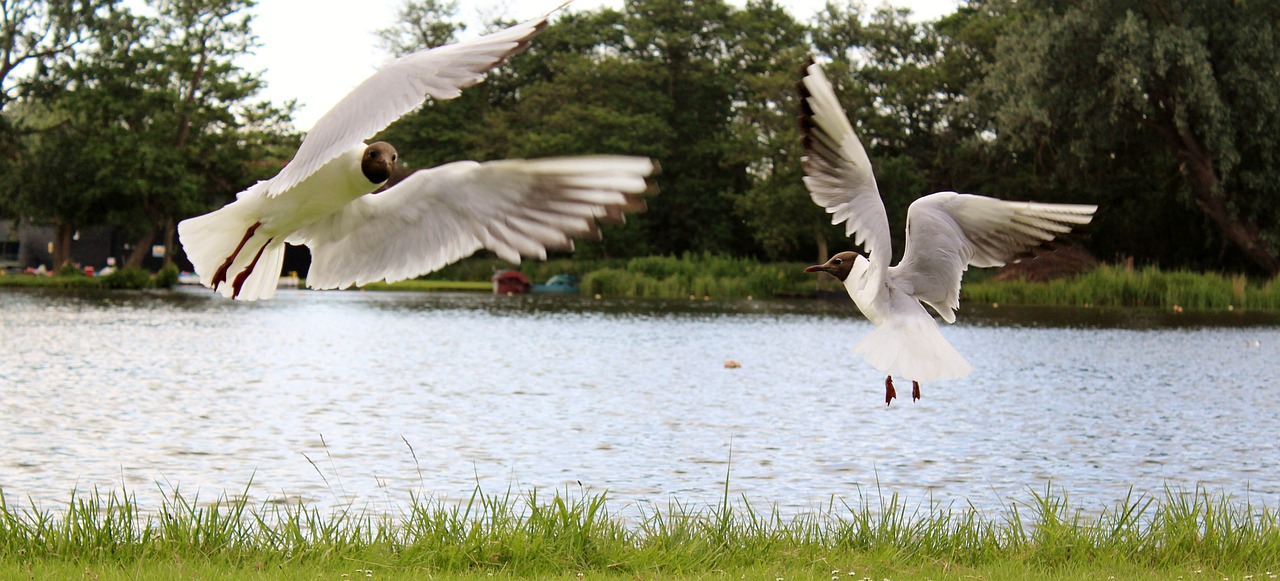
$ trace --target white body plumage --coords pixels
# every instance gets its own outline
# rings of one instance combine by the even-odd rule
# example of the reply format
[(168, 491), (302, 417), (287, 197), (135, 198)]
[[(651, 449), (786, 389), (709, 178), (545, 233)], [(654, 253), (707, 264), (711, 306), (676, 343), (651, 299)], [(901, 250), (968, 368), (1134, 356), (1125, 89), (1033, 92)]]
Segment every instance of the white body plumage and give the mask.
[(643, 196), (653, 191), (647, 178), (657, 169), (651, 159), (637, 157), (601, 156), (485, 162), (462, 161), (415, 172), (396, 172), (397, 153), (389, 144), (363, 142), (402, 115), (422, 105), (429, 98), (440, 100), (458, 97), (462, 89), (480, 81), (486, 72), (526, 46), (546, 24), (545, 16), (475, 39), (412, 53), (380, 69), (329, 110), (307, 134), (293, 160), (276, 175), (238, 194), (237, 200), (215, 211), (179, 223), (180, 240), (202, 283), (233, 299), (250, 300), (270, 298), (276, 290), (286, 243), (309, 246), (313, 260), (305, 281), (311, 288), (342, 288), (382, 280), (390, 282), (425, 274), (486, 247), (505, 260), (518, 263), (522, 257), (546, 258), (548, 249), (572, 249), (572, 236), (598, 235), (597, 220), (622, 221), (624, 213), (644, 209)]
[(894, 397), (892, 377), (919, 382), (962, 377), (972, 368), (941, 333), (926, 305), (948, 323), (955, 321), (962, 275), (969, 266), (996, 267), (1091, 220), (1097, 206), (1006, 201), (988, 197), (942, 191), (916, 199), (908, 209), (906, 247), (900, 263), (890, 267), (891, 250), (888, 220), (869, 159), (820, 66), (810, 62), (800, 83), (804, 137), (804, 182), (814, 201), (832, 215), (832, 224), (845, 223), (846, 233), (868, 253), (840, 252), (825, 263), (807, 268), (807, 272), (828, 272), (840, 279), (859, 309), (876, 328), (854, 348), (872, 367), (886, 373), (886, 403)]

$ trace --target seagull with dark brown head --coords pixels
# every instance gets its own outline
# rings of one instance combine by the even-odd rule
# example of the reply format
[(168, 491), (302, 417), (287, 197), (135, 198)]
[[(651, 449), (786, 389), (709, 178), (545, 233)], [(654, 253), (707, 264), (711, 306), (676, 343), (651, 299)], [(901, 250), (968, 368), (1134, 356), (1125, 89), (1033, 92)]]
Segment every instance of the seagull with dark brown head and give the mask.
[(920, 382), (958, 378), (968, 374), (972, 367), (943, 336), (925, 304), (949, 324), (955, 321), (962, 275), (969, 266), (998, 267), (1076, 227), (1090, 222), (1097, 206), (1005, 201), (989, 197), (941, 191), (915, 200), (908, 209), (905, 252), (898, 265), (889, 266), (892, 254), (889, 224), (870, 161), (820, 66), (810, 61), (799, 84), (802, 108), (804, 182), (814, 202), (833, 215), (832, 224), (845, 223), (846, 234), (865, 249), (866, 255), (850, 251), (838, 253), (823, 264), (809, 267), (805, 272), (827, 272), (840, 280), (859, 309), (876, 328), (854, 348), (874, 368), (886, 374), (886, 404), (896, 397), (892, 377), (913, 381), (913, 401), (920, 398)]
[(180, 240), (202, 283), (230, 298), (252, 300), (271, 298), (277, 287), (286, 243), (309, 246), (312, 258), (306, 286), (319, 289), (345, 288), (381, 280), (392, 282), (431, 272), (484, 248), (515, 264), (523, 257), (545, 259), (548, 249), (571, 249), (573, 236), (598, 235), (597, 220), (621, 220), (624, 213), (644, 209), (643, 196), (653, 191), (648, 179), (657, 167), (648, 157), (594, 156), (484, 162), (462, 161), (410, 173), (397, 170), (398, 152), (386, 142), (368, 144), (364, 141), (428, 100), (455, 99), (463, 89), (481, 81), (485, 73), (525, 47), (547, 23), (548, 15), (475, 39), (411, 53), (379, 69), (320, 118), (302, 142), (292, 161), (273, 178), (254, 184), (221, 209), (179, 223)]

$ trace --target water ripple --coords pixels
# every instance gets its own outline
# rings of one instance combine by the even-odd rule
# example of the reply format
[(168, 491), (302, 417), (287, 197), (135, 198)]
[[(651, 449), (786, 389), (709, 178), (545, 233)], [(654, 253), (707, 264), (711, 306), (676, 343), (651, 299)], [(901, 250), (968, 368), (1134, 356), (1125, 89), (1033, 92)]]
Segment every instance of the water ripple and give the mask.
[(859, 362), (849, 348), (871, 328), (846, 302), (671, 303), (477, 295), (283, 291), (274, 301), (242, 305), (197, 292), (84, 294), (0, 291), (0, 387), (5, 421), (0, 422), (0, 489), (14, 501), (63, 502), (71, 489), (129, 487), (142, 501), (173, 487), (212, 496), (247, 492), (257, 502), (351, 503), (392, 511), (416, 492), (465, 499), (478, 483), (490, 492), (583, 486), (625, 502), (715, 504), (730, 472), (729, 491), (794, 512), (880, 488), (938, 502), (971, 502), (985, 511), (1052, 480), (1084, 507), (1121, 499), (1129, 489), (1159, 492), (1164, 485), (1206, 485), (1280, 505), (1280, 458), (1273, 439), (1280, 430), (1280, 333), (1273, 318), (1196, 319), (1191, 327), (1164, 314), (970, 308), (944, 332), (975, 367), (971, 377), (923, 386), (923, 401), (882, 405), (883, 377)]

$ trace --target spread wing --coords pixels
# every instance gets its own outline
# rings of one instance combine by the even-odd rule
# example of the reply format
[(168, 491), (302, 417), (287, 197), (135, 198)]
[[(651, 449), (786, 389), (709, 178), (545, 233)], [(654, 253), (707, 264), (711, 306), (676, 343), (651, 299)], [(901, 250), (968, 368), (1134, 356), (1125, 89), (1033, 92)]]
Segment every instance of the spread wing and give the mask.
[(272, 197), (295, 186), (327, 162), (385, 128), (398, 118), (423, 104), (428, 98), (443, 100), (457, 98), (462, 89), (478, 83), (486, 72), (525, 48), (536, 33), (546, 26), (547, 15), (479, 38), (411, 53), (385, 66), (361, 83), (321, 117), (304, 139), (293, 159), (270, 183), (266, 194)]
[(545, 259), (548, 249), (572, 249), (572, 237), (598, 234), (596, 220), (622, 220), (624, 212), (644, 209), (643, 195), (652, 191), (647, 180), (656, 167), (648, 158), (613, 156), (454, 163), (413, 173), (386, 191), (358, 198), (341, 211), (297, 231), (287, 242), (310, 246), (313, 259), (306, 283), (314, 289), (341, 288), (382, 280), (390, 282), (426, 274), (486, 247), (508, 262), (518, 263), (522, 256)]
[(1000, 266), (1026, 252), (1070, 231), (1073, 227), (1089, 223), (1098, 206), (1005, 201), (988, 197), (950, 192), (939, 192), (917, 199), (908, 209), (906, 244), (903, 259), (890, 272), (893, 282), (907, 293), (929, 305), (947, 322), (954, 322), (963, 272), (970, 266), (985, 267)]
[(871, 163), (820, 66), (810, 62), (799, 85), (802, 107), (801, 125), (804, 136), (802, 161), (806, 175), (803, 180), (814, 202), (832, 214), (832, 224), (846, 223), (846, 234), (867, 251), (869, 260), (882, 278), (892, 258), (891, 240), (887, 215), (877, 187)]

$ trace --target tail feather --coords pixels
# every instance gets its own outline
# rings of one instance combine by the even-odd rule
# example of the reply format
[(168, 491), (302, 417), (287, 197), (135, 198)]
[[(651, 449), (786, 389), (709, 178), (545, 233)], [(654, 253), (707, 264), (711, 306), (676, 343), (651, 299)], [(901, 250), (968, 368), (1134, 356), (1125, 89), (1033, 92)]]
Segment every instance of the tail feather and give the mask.
[(855, 347), (854, 351), (861, 354), (872, 367), (894, 377), (921, 382), (963, 377), (971, 372), (971, 366), (942, 335), (935, 321), (921, 309), (918, 316), (893, 317), (884, 321)]
[(220, 285), (219, 292), (226, 296), (240, 300), (252, 301), (272, 298), (277, 288), (283, 264), (284, 252), (284, 242), (269, 240), (257, 252), (253, 261), (236, 275), (236, 279), (229, 284)]
[(258, 223), (254, 212), (242, 202), (236, 202), (210, 213), (184, 220), (178, 224), (179, 239), (202, 284), (215, 290), (226, 297), (247, 300), (270, 298), (274, 293), (283, 263), (283, 243), (256, 232)]

